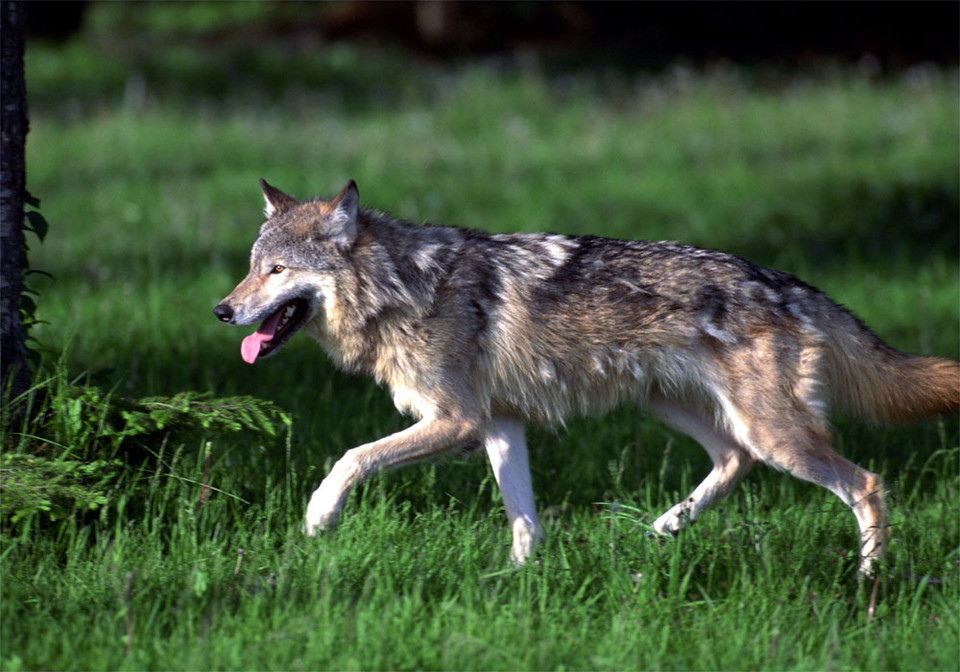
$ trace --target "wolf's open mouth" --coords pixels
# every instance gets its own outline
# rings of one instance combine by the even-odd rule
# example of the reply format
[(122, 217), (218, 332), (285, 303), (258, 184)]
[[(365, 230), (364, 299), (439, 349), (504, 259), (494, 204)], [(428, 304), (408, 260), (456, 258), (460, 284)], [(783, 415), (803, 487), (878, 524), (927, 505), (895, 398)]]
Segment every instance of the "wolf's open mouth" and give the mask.
[(284, 345), (287, 340), (303, 325), (306, 320), (309, 310), (308, 301), (298, 298), (285, 303), (262, 323), (256, 332), (244, 338), (241, 347), (241, 354), (244, 361), (250, 364), (254, 363), (258, 357), (270, 355)]

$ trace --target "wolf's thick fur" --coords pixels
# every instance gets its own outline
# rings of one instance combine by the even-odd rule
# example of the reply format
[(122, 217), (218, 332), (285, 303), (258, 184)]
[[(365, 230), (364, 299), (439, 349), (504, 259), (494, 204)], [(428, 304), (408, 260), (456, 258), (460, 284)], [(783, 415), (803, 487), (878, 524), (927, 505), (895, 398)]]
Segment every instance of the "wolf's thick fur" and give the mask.
[(641, 404), (655, 416), (701, 443), (714, 461), (714, 469), (690, 495), (654, 522), (657, 531), (673, 533), (729, 489), (758, 461), (830, 489), (854, 511), (861, 531), (861, 570), (868, 573), (889, 539), (880, 478), (843, 458), (832, 450), (827, 412), (833, 406), (874, 421), (901, 421), (957, 412), (960, 401), (960, 363), (949, 359), (909, 356), (887, 346), (848, 311), (787, 273), (762, 268), (729, 254), (666, 242), (627, 241), (548, 234), (493, 234), (448, 227), (409, 224), (360, 207), (357, 189), (352, 180), (335, 199), (298, 202), (261, 180), (268, 218), (253, 246), (249, 275), (214, 310), (220, 320), (234, 325), (264, 324), (243, 342), (243, 357), (250, 362), (274, 352), (299, 328), (316, 338), (343, 369), (371, 375), (390, 387), (396, 407), (418, 421), (403, 431), (347, 451), (314, 493), (307, 508), (305, 528), (308, 535), (336, 524), (350, 487), (373, 472), (454, 451), (466, 445), (484, 444), (502, 494), (513, 534), (512, 559), (519, 564), (528, 558), (542, 533), (534, 505), (525, 443), (524, 422), (557, 423), (570, 415), (603, 412), (626, 400)]

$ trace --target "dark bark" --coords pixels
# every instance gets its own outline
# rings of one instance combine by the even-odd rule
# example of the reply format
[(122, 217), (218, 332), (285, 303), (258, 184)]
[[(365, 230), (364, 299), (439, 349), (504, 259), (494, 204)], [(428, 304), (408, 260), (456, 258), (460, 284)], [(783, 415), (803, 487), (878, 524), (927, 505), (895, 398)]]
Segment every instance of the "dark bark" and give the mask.
[(24, 72), (24, 34), (25, 2), (4, 0), (0, 4), (0, 108), (0, 224), (0, 330), (0, 383), (11, 386), (12, 397), (27, 391), (30, 384), (30, 373), (27, 363), (26, 336), (20, 314), (20, 299), (23, 289), (23, 275), (26, 259), (24, 228), (25, 168), (25, 140), (28, 129), (27, 106)]

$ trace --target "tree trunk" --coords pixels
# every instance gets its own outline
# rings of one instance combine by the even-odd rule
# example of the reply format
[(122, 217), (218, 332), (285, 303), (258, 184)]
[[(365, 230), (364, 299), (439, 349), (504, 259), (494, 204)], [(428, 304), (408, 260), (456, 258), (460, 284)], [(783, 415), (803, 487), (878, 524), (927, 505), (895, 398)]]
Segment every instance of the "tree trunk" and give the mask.
[(27, 364), (25, 331), (20, 316), (20, 299), (23, 288), (23, 272), (26, 261), (24, 230), (25, 164), (25, 140), (28, 129), (27, 106), (24, 70), (24, 36), (25, 2), (4, 0), (0, 4), (0, 52), (0, 146), (0, 305), (0, 384), (11, 387), (11, 398), (24, 392), (30, 387), (30, 372)]

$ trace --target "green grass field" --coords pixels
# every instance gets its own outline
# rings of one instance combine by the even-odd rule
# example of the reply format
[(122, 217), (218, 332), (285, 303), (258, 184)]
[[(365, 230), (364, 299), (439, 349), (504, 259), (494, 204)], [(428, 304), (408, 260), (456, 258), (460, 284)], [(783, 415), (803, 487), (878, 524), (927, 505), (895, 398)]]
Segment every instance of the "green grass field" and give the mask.
[[(481, 458), (448, 460), (380, 475), (356, 489), (339, 530), (314, 540), (298, 531), (307, 496), (343, 450), (405, 426), (382, 388), (336, 371), (314, 342), (299, 336), (278, 357), (249, 367), (239, 359), (243, 330), (220, 326), (210, 310), (240, 279), (263, 212), (258, 176), (297, 196), (331, 195), (354, 177), (363, 202), (403, 217), (500, 231), (541, 230), (680, 241), (720, 248), (796, 274), (851, 308), (893, 345), (907, 351), (956, 357), (960, 348), (960, 122), (957, 72), (925, 69), (869, 83), (847, 73), (766, 75), (730, 68), (707, 73), (562, 72), (490, 62), (436, 66), (395, 54), (337, 45), (307, 54), (274, 46), (199, 48), (109, 41), (110, 2), (81, 40), (62, 47), (30, 45), (26, 61), (31, 107), (27, 181), (51, 227), (43, 245), (31, 239), (31, 265), (55, 276), (30, 278), (39, 293), (35, 337), (51, 351), (39, 380), (52, 377), (51, 422), (4, 433), (0, 663), (4, 669), (957, 669), (960, 658), (960, 432), (957, 417), (910, 427), (877, 428), (839, 417), (837, 447), (848, 457), (885, 476), (896, 540), (878, 583), (857, 580), (855, 518), (833, 494), (760, 467), (726, 500), (676, 539), (650, 538), (648, 524), (702, 479), (710, 464), (701, 448), (626, 407), (606, 417), (529, 430), (533, 478), (548, 537), (535, 563), (516, 571), (508, 563), (510, 536), (491, 471)], [(71, 397), (72, 380), (130, 399), (190, 391), (269, 400), (294, 416), (290, 433), (157, 430), (141, 440), (106, 441), (108, 422), (93, 403)], [(99, 460), (79, 481), (107, 496), (83, 509), (17, 512), (11, 508), (12, 466), (38, 452), (66, 469)]]

